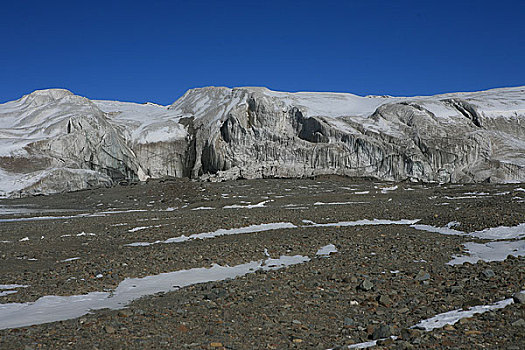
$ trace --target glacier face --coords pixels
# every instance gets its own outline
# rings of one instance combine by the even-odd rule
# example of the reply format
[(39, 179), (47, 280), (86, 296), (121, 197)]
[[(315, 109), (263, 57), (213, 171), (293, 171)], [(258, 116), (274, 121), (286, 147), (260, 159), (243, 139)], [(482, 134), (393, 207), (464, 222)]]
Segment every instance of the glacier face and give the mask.
[(525, 182), (525, 87), (503, 88), (479, 92), (457, 93), (418, 97), (360, 96), (343, 93), (276, 92), (260, 87), (227, 88), (223, 87), (208, 87), (190, 90), (170, 106), (112, 101), (89, 100), (62, 89), (38, 90), (18, 100), (0, 104), (0, 196), (19, 196), (50, 193), (110, 185), (116, 181), (131, 181), (168, 176), (198, 178), (215, 181), (242, 178), (279, 177), (298, 177), (334, 174), (398, 181), (407, 179), (429, 182)]

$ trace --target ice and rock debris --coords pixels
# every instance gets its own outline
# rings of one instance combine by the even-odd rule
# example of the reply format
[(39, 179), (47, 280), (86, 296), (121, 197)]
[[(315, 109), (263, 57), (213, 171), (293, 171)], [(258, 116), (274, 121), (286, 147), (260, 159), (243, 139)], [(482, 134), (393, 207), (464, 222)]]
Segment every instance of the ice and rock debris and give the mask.
[(187, 236), (184, 235), (163, 240), (160, 240), (152, 242), (137, 242), (126, 244), (126, 246), (138, 247), (143, 246), (149, 246), (157, 244), (179, 243), (195, 239), (205, 239), (218, 237), (226, 235), (246, 234), (281, 229), (309, 228), (316, 227), (339, 227), (389, 225), (412, 225), (420, 220), (409, 220), (405, 219), (399, 220), (382, 220), (376, 219), (370, 220), (366, 219), (364, 220), (339, 222), (331, 223), (325, 223), (319, 224), (309, 220), (301, 220), (306, 225), (302, 226), (297, 226), (289, 222), (283, 222), (269, 223), (245, 226), (245, 227), (226, 229), (220, 229), (210, 232), (194, 234)]
[(431, 182), (525, 182), (525, 95), (523, 87), (503, 88), (485, 91), (412, 97), (362, 97), (345, 93), (295, 93), (277, 92), (258, 87), (227, 88), (223, 87), (209, 87), (190, 90), (170, 106), (112, 101), (93, 101), (62, 89), (38, 90), (17, 100), (0, 104), (0, 197), (14, 197), (70, 191), (167, 176), (199, 178), (213, 180), (272, 177), (301, 177), (328, 174), (375, 178), (388, 181), (413, 180)]
[[(186, 270), (182, 270), (139, 278), (128, 278), (124, 280), (112, 292), (93, 292), (83, 295), (61, 296), (43, 296), (34, 302), (22, 303), (12, 303), (0, 304), (0, 329), (8, 329), (77, 318), (88, 313), (93, 310), (107, 309), (122, 309), (131, 302), (142, 297), (172, 291), (195, 284), (230, 279), (259, 271), (275, 270), (310, 261), (309, 257), (298, 255), (293, 256), (282, 256), (276, 259), (268, 258), (264, 260), (250, 262), (234, 266), (222, 266), (215, 264), (209, 268), (194, 268)], [(98, 274), (96, 278), (103, 278), (103, 274)]]

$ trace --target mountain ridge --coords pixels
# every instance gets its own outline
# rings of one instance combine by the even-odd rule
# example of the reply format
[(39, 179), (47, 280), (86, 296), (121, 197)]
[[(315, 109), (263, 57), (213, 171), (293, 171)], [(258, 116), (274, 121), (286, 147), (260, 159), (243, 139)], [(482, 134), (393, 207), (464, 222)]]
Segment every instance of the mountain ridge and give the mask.
[(208, 87), (191, 89), (169, 106), (102, 100), (92, 100), (76, 95), (65, 89), (38, 90), (17, 100), (0, 104), (0, 195), (5, 197), (45, 194), (111, 184), (120, 181), (134, 181), (167, 176), (187, 177), (216, 181), (244, 178), (277, 177), (305, 177), (327, 174), (375, 178), (388, 181), (461, 182), (525, 182), (525, 86), (471, 92), (449, 93), (432, 96), (398, 97), (384, 96), (366, 97), (345, 93), (297, 92), (293, 93), (273, 91), (263, 87)]

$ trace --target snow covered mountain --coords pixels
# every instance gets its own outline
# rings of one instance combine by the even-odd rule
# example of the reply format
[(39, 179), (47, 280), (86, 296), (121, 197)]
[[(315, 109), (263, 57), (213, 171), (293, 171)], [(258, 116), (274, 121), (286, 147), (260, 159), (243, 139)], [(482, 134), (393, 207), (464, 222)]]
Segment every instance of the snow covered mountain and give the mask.
[(525, 182), (525, 87), (503, 88), (479, 92), (457, 93), (418, 97), (360, 96), (343, 93), (295, 93), (277, 92), (259, 87), (228, 88), (220, 87), (207, 87), (191, 90), (170, 106), (91, 100), (61, 89), (53, 89), (36, 91), (17, 100), (0, 105), (0, 196), (19, 196), (50, 193), (110, 185), (116, 181), (131, 181), (170, 176), (217, 180), (265, 177), (298, 177), (331, 174), (374, 177), (379, 179), (398, 181), (407, 179), (430, 182)]

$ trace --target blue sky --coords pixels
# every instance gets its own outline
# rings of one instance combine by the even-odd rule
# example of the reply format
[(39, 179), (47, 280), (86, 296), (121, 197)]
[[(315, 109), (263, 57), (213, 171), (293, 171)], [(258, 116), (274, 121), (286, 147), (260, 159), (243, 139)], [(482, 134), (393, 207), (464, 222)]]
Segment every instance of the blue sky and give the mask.
[(0, 102), (16, 99), (36, 89), (62, 87), (89, 98), (170, 104), (190, 88), (205, 86), (264, 86), (281, 91), (335, 91), (361, 94), (421, 95), (445, 92), (482, 90), (495, 87), (525, 85), (525, 1), (329, 1), (121, 1), (51, 1), (11, 1), (2, 3), (0, 18)]

